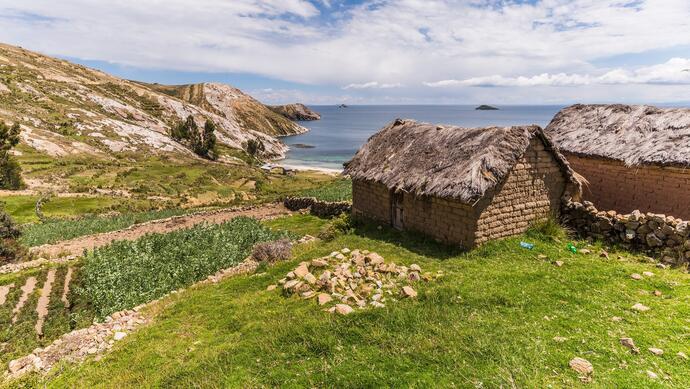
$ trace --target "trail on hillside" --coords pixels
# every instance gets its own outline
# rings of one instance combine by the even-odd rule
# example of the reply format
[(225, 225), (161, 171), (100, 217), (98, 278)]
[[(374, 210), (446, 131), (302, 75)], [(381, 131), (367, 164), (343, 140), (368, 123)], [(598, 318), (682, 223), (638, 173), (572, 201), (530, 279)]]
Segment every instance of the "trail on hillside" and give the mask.
[(35, 247), (31, 249), (32, 253), (50, 258), (69, 256), (80, 256), (84, 250), (89, 250), (106, 245), (117, 240), (134, 240), (146, 234), (155, 233), (166, 233), (185, 228), (189, 228), (201, 223), (218, 224), (228, 221), (239, 216), (245, 216), (260, 219), (264, 219), (288, 214), (290, 212), (282, 204), (272, 203), (255, 207), (235, 208), (203, 212), (179, 216), (137, 224), (122, 230), (80, 237), (65, 241)]

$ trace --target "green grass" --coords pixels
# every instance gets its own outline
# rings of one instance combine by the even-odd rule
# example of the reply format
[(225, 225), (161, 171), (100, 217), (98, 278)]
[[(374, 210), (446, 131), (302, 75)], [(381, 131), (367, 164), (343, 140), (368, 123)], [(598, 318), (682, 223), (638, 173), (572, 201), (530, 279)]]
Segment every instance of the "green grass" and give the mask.
[[(140, 207), (152, 206), (146, 201), (136, 201), (105, 196), (103, 197), (54, 197), (47, 203), (43, 206), (42, 210), (46, 217), (73, 217), (85, 214), (93, 214), (106, 212), (114, 210), (130, 208), (131, 206)], [(10, 214), (17, 223), (25, 223), (36, 222), (39, 220), (35, 213), (35, 206), (38, 196), (30, 196), (14, 195), (0, 197), (0, 202), (4, 202), (4, 207), (7, 213)]]
[(352, 200), (352, 180), (344, 178), (339, 178), (331, 183), (315, 188), (300, 191), (299, 195), (306, 197), (314, 197), (323, 201), (348, 201)]
[[(600, 259), (594, 246), (592, 256), (567, 252), (566, 242), (537, 232), (489, 244), (466, 254), (418, 236), (365, 225), (328, 243), (318, 243), (296, 249), (296, 259), (264, 269), (265, 273), (232, 278), (219, 284), (200, 287), (171, 297), (167, 308), (159, 312), (154, 323), (129, 336), (100, 362), (91, 361), (79, 366), (64, 365), (46, 378), (32, 376), (21, 383), (27, 386), (70, 387), (394, 387), (424, 386), (439, 387), (573, 387), (583, 385), (567, 363), (576, 355), (590, 360), (594, 366), (592, 387), (648, 388), (653, 387), (686, 387), (690, 379), (689, 363), (675, 356), (678, 351), (689, 353), (687, 319), (690, 315), (690, 277), (678, 270), (660, 270), (630, 254), (610, 249), (611, 260)], [(444, 270), (445, 276), (433, 282), (417, 284), (418, 299), (389, 303), (385, 309), (360, 311), (345, 317), (326, 314), (311, 301), (283, 297), (277, 290), (268, 293), (265, 289), (302, 261), (345, 247), (372, 250), (399, 264), (419, 264), (426, 271)], [(322, 220), (298, 215), (293, 222), (305, 230), (318, 230)], [(619, 344), (619, 337), (630, 336), (643, 351), (636, 356)], [(657, 274), (640, 281), (631, 280), (630, 274), (651, 271)], [(638, 301), (652, 308), (640, 314), (629, 308)], [(666, 352), (660, 358), (646, 351), (648, 347), (660, 347)], [(273, 228), (289, 227), (289, 220), (271, 221)], [(521, 239), (535, 243), (533, 251), (520, 248)], [(653, 382), (644, 371), (651, 370), (663, 377)], [(550, 264), (553, 259), (565, 262), (561, 268)], [(566, 337), (565, 343), (552, 340), (556, 336)], [(653, 290), (663, 291), (663, 297), (654, 297)], [(624, 318), (619, 323), (611, 320), (614, 315)], [(548, 255), (548, 260), (538, 259), (538, 254)]]
[(255, 243), (276, 239), (279, 235), (260, 225), (255, 219), (240, 217), (218, 225), (202, 225), (165, 234), (155, 234), (147, 235), (134, 241), (117, 241), (107, 246), (96, 249), (85, 256), (82, 272), (83, 289), (79, 292), (94, 306), (97, 313), (102, 317), (123, 309), (127, 309), (155, 299), (173, 290), (187, 286), (220, 270), (240, 263), (248, 254)]
[(291, 233), (300, 236), (309, 235), (316, 236), (325, 225), (329, 223), (329, 219), (318, 218), (308, 215), (297, 214), (292, 216), (278, 218), (271, 220), (265, 221), (264, 224), (273, 230), (283, 232)]
[(158, 219), (162, 219), (191, 212), (190, 209), (179, 209), (158, 210), (142, 212), (128, 213), (111, 216), (88, 215), (75, 219), (56, 219), (50, 220), (44, 223), (34, 223), (23, 226), (22, 231), (21, 243), (30, 247), (42, 245), (92, 234), (114, 231), (126, 228), (135, 224)]

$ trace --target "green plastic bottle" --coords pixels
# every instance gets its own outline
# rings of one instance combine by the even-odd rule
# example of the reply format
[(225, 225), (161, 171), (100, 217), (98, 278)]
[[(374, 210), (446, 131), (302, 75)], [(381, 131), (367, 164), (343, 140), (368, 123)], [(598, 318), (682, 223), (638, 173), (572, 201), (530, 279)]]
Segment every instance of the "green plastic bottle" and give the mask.
[(573, 243), (569, 243), (567, 246), (567, 249), (573, 253), (577, 253), (577, 248)]

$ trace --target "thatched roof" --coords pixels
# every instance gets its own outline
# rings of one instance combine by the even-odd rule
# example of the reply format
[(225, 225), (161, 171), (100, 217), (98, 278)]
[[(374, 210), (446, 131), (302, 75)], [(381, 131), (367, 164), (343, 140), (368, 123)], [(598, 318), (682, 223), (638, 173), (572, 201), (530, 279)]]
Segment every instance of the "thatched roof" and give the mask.
[(650, 164), (663, 165), (690, 166), (690, 108), (660, 108), (642, 105), (620, 105), (574, 105), (560, 111), (546, 128), (545, 131), (561, 151), (583, 156), (592, 156), (622, 161), (629, 166)]
[[(475, 128), (466, 128), (451, 126), (441, 126), (398, 119), (373, 135), (346, 166), (345, 173), (354, 179), (380, 182), (391, 189), (444, 198), (452, 198), (467, 203), (473, 203), (503, 180), (526, 150), (533, 136), (539, 136), (549, 149), (551, 144), (539, 126), (530, 126)], [(554, 149), (555, 155), (567, 177), (580, 188), (579, 184), (565, 159)]]

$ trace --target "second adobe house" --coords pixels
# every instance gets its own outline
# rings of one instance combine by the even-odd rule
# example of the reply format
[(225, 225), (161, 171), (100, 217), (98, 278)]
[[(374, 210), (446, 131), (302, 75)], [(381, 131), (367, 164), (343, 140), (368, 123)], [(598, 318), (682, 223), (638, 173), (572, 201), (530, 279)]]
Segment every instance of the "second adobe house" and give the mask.
[(690, 108), (662, 108), (644, 105), (587, 105), (577, 104), (561, 110), (544, 130), (568, 160), (573, 168), (588, 181), (583, 193), (584, 200), (589, 200), (599, 209), (614, 210), (624, 214), (637, 210), (643, 212), (661, 213), (690, 221)]
[(353, 181), (353, 196), (352, 211), (354, 215), (378, 220), (399, 229), (419, 231), (444, 242), (471, 248), (489, 240), (519, 234), (525, 231), (533, 221), (558, 214), (563, 197), (579, 200), (582, 185), (566, 160), (555, 148), (539, 126), (468, 128), (436, 125), (398, 119), (370, 137), (368, 141), (346, 165), (344, 173), (350, 175)]

